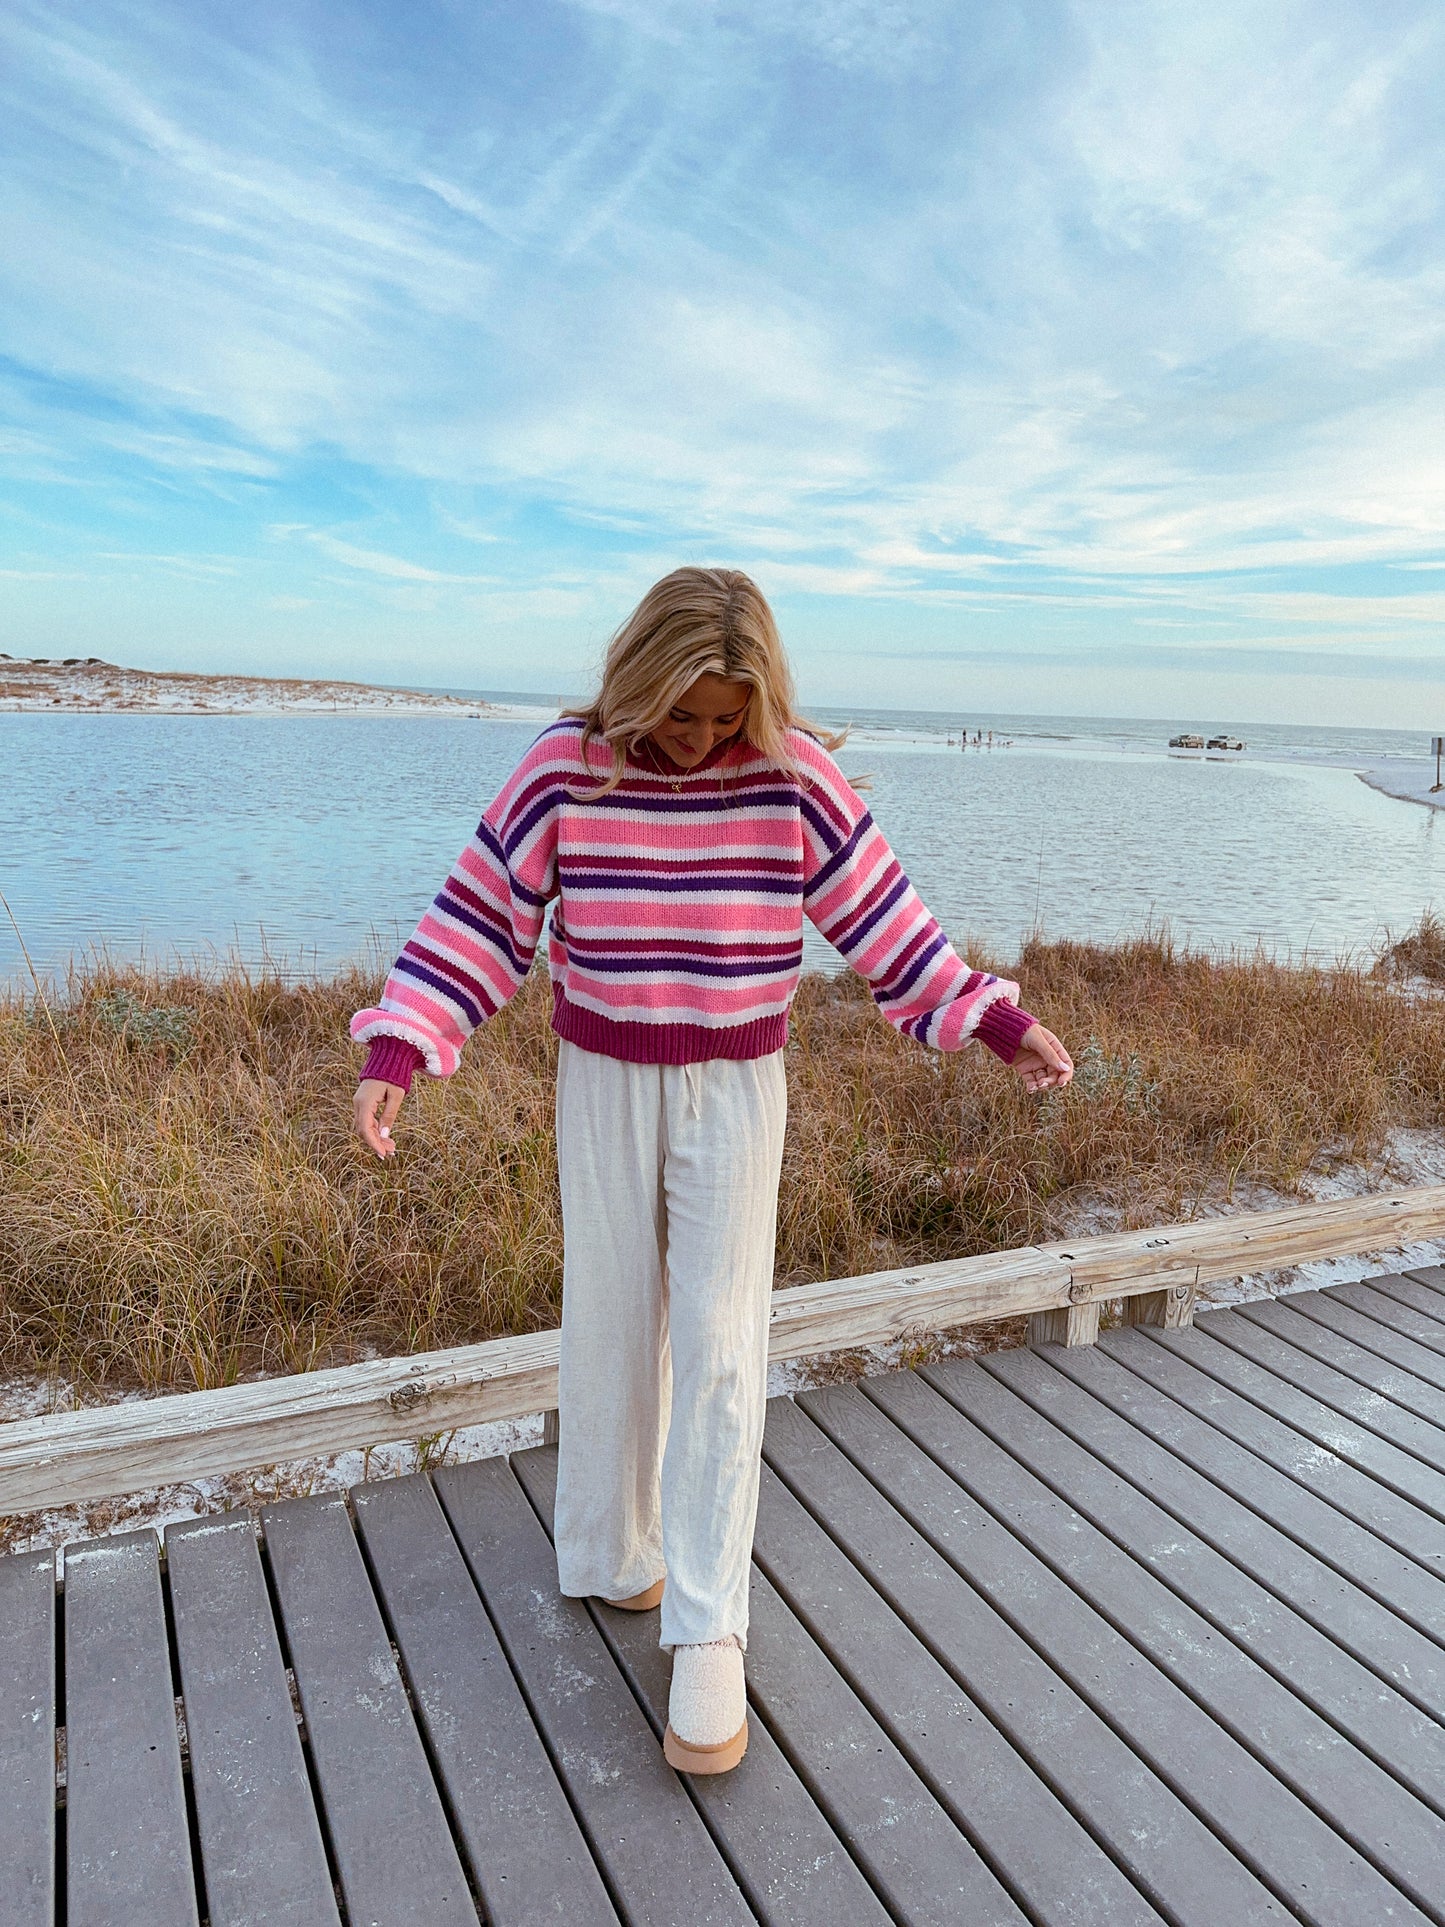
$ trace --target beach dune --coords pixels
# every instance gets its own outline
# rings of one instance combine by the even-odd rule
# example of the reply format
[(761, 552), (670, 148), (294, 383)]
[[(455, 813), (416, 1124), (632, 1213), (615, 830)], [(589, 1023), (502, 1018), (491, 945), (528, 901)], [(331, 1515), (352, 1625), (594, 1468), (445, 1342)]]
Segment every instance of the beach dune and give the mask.
[(42, 712), (69, 711), (169, 714), (304, 713), (423, 713), (497, 717), (511, 712), (475, 699), (337, 680), (153, 671), (118, 666), (97, 657), (61, 659), (19, 658), (0, 653), (0, 711)]

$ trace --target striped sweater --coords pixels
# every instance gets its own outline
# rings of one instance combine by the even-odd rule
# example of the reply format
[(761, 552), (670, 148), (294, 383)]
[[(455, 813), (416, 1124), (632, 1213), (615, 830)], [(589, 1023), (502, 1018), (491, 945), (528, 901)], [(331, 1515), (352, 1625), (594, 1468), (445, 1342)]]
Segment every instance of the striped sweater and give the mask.
[(801, 968), (804, 915), (869, 982), (880, 1009), (901, 1032), (943, 1050), (958, 1049), (976, 1034), (1008, 1060), (1033, 1019), (1017, 1008), (1017, 986), (966, 966), (917, 895), (859, 796), (818, 741), (797, 729), (787, 739), (798, 773), (782, 771), (743, 739), (721, 744), (691, 771), (658, 753), (626, 766), (620, 785), (597, 801), (588, 797), (611, 767), (611, 749), (594, 739), (583, 767), (580, 722), (565, 718), (543, 732), (503, 787), (390, 972), (379, 1006), (356, 1014), (350, 1033), (374, 1047), (364, 1073), (407, 1087), (414, 1067), (448, 1077), (468, 1036), (519, 989), (546, 929), (556, 1033), (584, 1048), (632, 1061), (667, 1063), (762, 1056), (782, 1047)]

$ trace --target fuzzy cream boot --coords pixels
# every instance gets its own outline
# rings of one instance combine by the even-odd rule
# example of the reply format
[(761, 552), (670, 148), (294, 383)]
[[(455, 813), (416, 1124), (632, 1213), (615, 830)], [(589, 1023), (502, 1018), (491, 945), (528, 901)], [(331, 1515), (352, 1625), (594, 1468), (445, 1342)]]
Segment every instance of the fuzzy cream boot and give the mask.
[(697, 1644), (679, 1644), (674, 1650), (668, 1721), (664, 1736), (664, 1757), (675, 1770), (695, 1774), (721, 1773), (735, 1768), (747, 1749), (748, 1735), (743, 1652), (735, 1635), (724, 1640)]

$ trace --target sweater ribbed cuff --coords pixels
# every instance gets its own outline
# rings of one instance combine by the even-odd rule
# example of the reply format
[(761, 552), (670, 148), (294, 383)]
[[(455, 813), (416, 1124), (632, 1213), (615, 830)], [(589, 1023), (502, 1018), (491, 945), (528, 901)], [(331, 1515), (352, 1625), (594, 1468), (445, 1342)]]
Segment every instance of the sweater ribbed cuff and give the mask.
[(386, 1082), (409, 1092), (414, 1074), (425, 1065), (424, 1053), (405, 1039), (385, 1034), (372, 1041), (368, 1057), (360, 1075), (361, 1080), (374, 1079)]
[(1000, 997), (983, 1012), (973, 1034), (1007, 1065), (1012, 1063), (1027, 1032), (1038, 1020), (1032, 1015)]

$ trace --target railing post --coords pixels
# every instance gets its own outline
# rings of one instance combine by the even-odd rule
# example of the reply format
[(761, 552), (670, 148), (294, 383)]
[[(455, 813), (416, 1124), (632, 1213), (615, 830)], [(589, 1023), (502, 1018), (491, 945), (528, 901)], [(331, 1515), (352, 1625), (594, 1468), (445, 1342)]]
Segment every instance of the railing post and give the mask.
[(1071, 1302), (1066, 1306), (1030, 1314), (1028, 1328), (1028, 1343), (1032, 1346), (1055, 1344), (1070, 1346), (1093, 1344), (1098, 1338), (1100, 1302), (1092, 1296), (1088, 1283), (1071, 1278), (1068, 1294)]
[(1197, 1290), (1197, 1283), (1179, 1283), (1164, 1290), (1142, 1293), (1124, 1299), (1124, 1316), (1126, 1324), (1166, 1329), (1183, 1329), (1192, 1326)]

